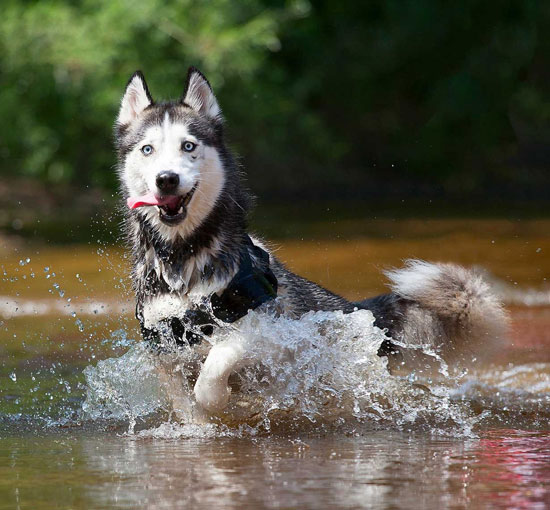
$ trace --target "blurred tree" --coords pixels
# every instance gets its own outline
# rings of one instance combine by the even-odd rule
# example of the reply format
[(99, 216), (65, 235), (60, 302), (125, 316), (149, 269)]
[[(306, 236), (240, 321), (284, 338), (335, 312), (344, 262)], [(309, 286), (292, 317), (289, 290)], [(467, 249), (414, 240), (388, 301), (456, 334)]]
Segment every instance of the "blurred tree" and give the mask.
[(224, 78), (236, 75), (246, 76), (256, 72), (264, 59), (266, 51), (278, 49), (280, 42), (276, 34), (280, 21), (300, 13), (294, 2), (280, 8), (266, 9), (259, 0), (249, 0), (236, 3), (229, 0), (213, 0), (206, 2), (183, 0), (135, 2), (127, 0), (69, 1), (43, 0), (39, 2), (8, 1), (4, 3), (0, 27), (0, 111), (5, 129), (0, 141), (2, 171), (41, 177), (54, 181), (73, 180), (79, 183), (113, 185), (115, 180), (111, 170), (113, 159), (110, 138), (110, 129), (125, 83), (136, 68), (145, 70), (154, 94), (158, 97), (170, 95), (179, 84), (182, 89), (187, 66), (194, 62), (200, 66), (217, 88), (222, 88)]
[(155, 98), (174, 96), (183, 85), (187, 65), (198, 65), (212, 81), (228, 120), (230, 139), (245, 158), (254, 191), (287, 197), (304, 193), (314, 197), (371, 195), (380, 192), (475, 195), (489, 192), (539, 196), (550, 183), (548, 75), (550, 4), (535, 0), (464, 1), (452, 4), (438, 0), (320, 0), (310, 4), (305, 0), (218, 0), (202, 1), (180, 0), (64, 0), (19, 1), (4, 0), (0, 28), (0, 113), (3, 127), (0, 139), (0, 172), (89, 185), (115, 186), (110, 128), (126, 81), (135, 69), (143, 69)]

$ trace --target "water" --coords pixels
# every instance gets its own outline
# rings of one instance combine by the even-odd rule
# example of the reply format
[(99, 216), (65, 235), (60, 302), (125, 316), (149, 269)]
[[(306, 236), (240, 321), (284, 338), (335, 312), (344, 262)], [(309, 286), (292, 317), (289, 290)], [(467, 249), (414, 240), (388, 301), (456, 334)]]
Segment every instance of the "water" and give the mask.
[[(237, 388), (227, 408), (207, 423), (218, 424), (220, 435), (255, 436), (272, 432), (335, 431), (352, 432), (384, 428), (405, 429), (422, 428), (468, 435), (476, 418), (465, 407), (452, 401), (447, 390), (441, 387), (430, 389), (419, 384), (420, 378), (389, 378), (385, 361), (375, 354), (385, 337), (382, 331), (373, 326), (374, 318), (370, 312), (362, 310), (349, 315), (338, 312), (308, 313), (299, 320), (291, 320), (260, 313), (250, 313), (239, 325), (238, 329), (213, 335), (210, 340), (214, 345), (237, 336), (252, 340), (248, 351), (262, 363), (237, 372), (232, 384)], [(134, 427), (137, 419), (144, 419), (148, 427), (147, 416), (162, 411), (169, 413), (172, 409), (174, 377), (164, 385), (158, 369), (167, 356), (166, 364), (174, 366), (181, 385), (190, 380), (188, 393), (192, 388), (196, 373), (194, 360), (203, 361), (191, 349), (179, 354), (158, 356), (149, 352), (143, 344), (138, 344), (120, 358), (106, 360), (86, 369), (87, 394), (83, 409), (85, 417), (126, 420)], [(185, 400), (177, 410), (187, 424), (204, 424), (192, 401)], [(141, 435), (159, 437), (159, 429), (141, 431)], [(170, 427), (172, 436), (177, 428)], [(441, 373), (447, 372), (442, 364)]]
[(550, 482), (550, 463), (549, 434), (503, 430), (472, 439), (434, 438), (428, 435), (379, 432), (358, 436), (327, 435), (320, 437), (274, 437), (258, 439), (213, 438), (143, 439), (106, 432), (100, 436), (71, 431), (43, 437), (0, 438), (0, 508), (70, 508), (74, 509), (135, 508), (199, 509), (284, 508), (316, 509), (321, 508), (451, 508), (455, 509), (516, 508), (543, 509), (548, 507), (548, 486)]
[(133, 315), (133, 298), (127, 282), (127, 262), (120, 248), (8, 246), (0, 254), (0, 508), (393, 508), (547, 508), (550, 501), (550, 294), (546, 279), (550, 274), (548, 224), (528, 221), (520, 233), (516, 224), (406, 222), (382, 229), (390, 234), (349, 240), (285, 241), (279, 255), (298, 271), (354, 299), (383, 291), (380, 269), (410, 257), (455, 261), (487, 268), (499, 293), (511, 304), (513, 326), (510, 340), (484, 365), (455, 373), (434, 357), (435, 370), (389, 377), (383, 360), (375, 355), (384, 333), (373, 327), (370, 312), (309, 314), (299, 321), (276, 320), (268, 314), (251, 314), (240, 327), (211, 337), (214, 344), (236, 334), (255, 341), (251, 345), (263, 354), (261, 366), (245, 368), (231, 378), (232, 396), (228, 408), (213, 419), (205, 418), (185, 396), (193, 384), (201, 354), (190, 350), (177, 355), (153, 356), (140, 342)]

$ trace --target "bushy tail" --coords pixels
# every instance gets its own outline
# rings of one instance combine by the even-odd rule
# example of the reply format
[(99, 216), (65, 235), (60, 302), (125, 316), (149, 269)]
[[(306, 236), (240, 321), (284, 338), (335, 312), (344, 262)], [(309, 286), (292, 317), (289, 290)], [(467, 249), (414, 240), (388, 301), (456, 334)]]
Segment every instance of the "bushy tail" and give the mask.
[(417, 260), (408, 260), (404, 268), (387, 271), (393, 292), (403, 303), (401, 328), (399, 340), (411, 345), (429, 344), (438, 349), (447, 359), (459, 354), (471, 354), (480, 357), (505, 336), (508, 325), (508, 317), (501, 304), (482, 277), (470, 270), (453, 264), (433, 263)]

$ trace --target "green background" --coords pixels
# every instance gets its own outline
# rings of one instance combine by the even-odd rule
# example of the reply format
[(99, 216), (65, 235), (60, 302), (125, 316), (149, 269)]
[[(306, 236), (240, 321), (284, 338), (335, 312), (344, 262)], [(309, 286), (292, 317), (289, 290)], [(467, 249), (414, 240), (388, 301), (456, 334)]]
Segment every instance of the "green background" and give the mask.
[(477, 203), (546, 202), (550, 195), (550, 95), (550, 3), (530, 0), (444, 2), (433, 0), (306, 1), (157, 0), (3, 1), (0, 19), (0, 175), (9, 196), (16, 178), (43, 193), (77, 196), (84, 188), (116, 189), (111, 128), (126, 81), (137, 68), (143, 70), (155, 99), (180, 97), (188, 65), (198, 66), (211, 81), (226, 117), (228, 139), (248, 171), (250, 188), (263, 200), (281, 203), (301, 198), (315, 200), (393, 200), (407, 198)]

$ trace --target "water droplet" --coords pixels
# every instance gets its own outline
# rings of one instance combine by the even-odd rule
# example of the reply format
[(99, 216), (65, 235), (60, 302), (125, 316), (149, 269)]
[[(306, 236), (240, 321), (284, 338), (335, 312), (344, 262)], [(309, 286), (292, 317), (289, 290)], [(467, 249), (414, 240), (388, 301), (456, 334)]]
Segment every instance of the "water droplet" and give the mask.
[(51, 267), (47, 266), (45, 267), (44, 268), (44, 272), (47, 272), (51, 269), (49, 268)]
[(14, 382), (18, 381), (17, 380), (17, 377), (15, 371), (14, 371), (10, 374), (9, 375), (10, 379)]

